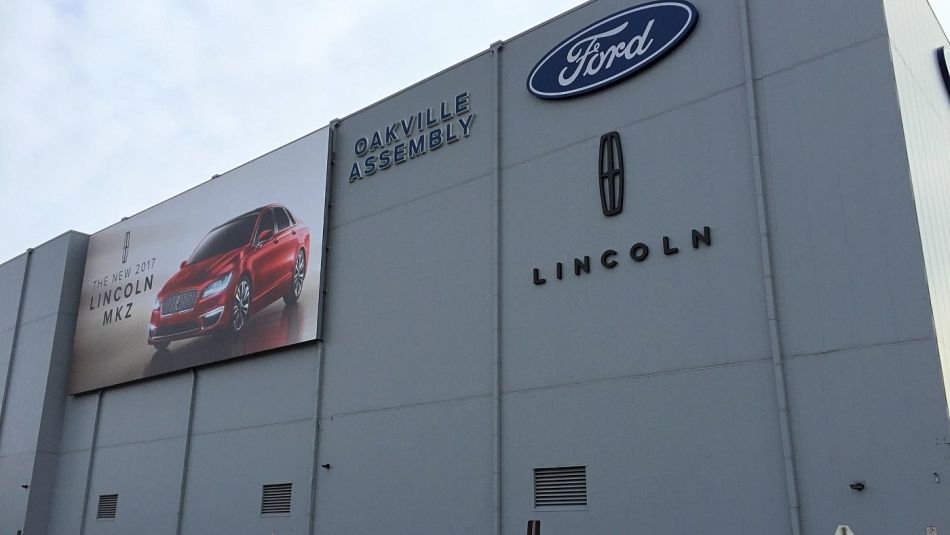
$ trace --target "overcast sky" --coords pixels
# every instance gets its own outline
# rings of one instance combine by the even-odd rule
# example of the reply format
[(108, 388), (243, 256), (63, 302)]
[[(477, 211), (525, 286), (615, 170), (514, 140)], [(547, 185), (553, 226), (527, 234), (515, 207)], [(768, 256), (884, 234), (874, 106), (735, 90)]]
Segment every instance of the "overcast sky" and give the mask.
[[(414, 0), (410, 2), (321, 0), (274, 2), (239, 0), (164, 1), (148, 0), (1, 0), (0, 5), (0, 210), (6, 222), (0, 236), (0, 263), (71, 228), (89, 234), (130, 215), (346, 115), (578, 4), (580, 0), (481, 0), (477, 2)], [(931, 0), (945, 28), (950, 28), (950, 0)]]

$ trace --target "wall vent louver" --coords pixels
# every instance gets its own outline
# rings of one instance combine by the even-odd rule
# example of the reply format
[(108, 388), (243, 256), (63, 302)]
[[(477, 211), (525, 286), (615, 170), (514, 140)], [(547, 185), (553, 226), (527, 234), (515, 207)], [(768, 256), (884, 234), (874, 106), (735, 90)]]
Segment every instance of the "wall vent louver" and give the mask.
[(262, 486), (261, 511), (261, 515), (285, 515), (290, 514), (291, 509), (292, 483), (282, 483), (280, 484), (266, 484)]
[(118, 494), (109, 494), (107, 495), (100, 495), (98, 499), (97, 514), (96, 519), (115, 519), (117, 511)]
[(547, 507), (584, 507), (588, 506), (587, 489), (587, 481), (586, 466), (570, 466), (568, 467), (534, 468), (534, 503), (536, 508)]

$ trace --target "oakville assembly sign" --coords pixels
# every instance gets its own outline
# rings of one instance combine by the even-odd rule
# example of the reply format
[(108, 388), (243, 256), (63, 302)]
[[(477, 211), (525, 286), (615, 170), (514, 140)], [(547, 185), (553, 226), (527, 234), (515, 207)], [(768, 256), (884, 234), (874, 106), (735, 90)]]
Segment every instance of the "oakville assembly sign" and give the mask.
[(470, 93), (466, 91), (458, 94), (453, 98), (411, 113), (376, 130), (369, 135), (358, 138), (354, 146), (354, 155), (356, 159), (350, 168), (349, 181), (351, 183), (387, 170), (468, 138), (471, 134), (476, 115), (473, 111)]
[(82, 392), (310, 340), (317, 338), (324, 228), (329, 130), (325, 128), (90, 236), (75, 338), (69, 392)]

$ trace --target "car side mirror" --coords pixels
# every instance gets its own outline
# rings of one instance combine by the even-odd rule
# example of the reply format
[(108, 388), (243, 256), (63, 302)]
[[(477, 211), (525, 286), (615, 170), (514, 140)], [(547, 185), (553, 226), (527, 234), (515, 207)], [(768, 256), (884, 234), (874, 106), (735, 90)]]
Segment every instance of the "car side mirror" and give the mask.
[(267, 229), (260, 232), (258, 239), (258, 243), (263, 243), (272, 239), (274, 234), (272, 230)]
[(183, 269), (188, 264), (187, 260), (183, 260), (180, 264), (180, 269)]

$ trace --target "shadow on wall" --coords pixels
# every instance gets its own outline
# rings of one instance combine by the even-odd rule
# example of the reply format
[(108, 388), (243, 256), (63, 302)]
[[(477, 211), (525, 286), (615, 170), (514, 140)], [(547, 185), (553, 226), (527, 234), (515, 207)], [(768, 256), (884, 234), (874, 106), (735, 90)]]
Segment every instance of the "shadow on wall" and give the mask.
[(287, 305), (277, 302), (251, 317), (246, 327), (239, 335), (219, 334), (196, 338), (174, 343), (168, 348), (155, 351), (144, 370), (143, 376), (154, 376), (222, 360), (222, 349), (225, 348), (226, 358), (252, 354), (269, 348), (278, 347), (286, 340), (301, 339), (301, 333), (307, 323), (301, 307), (297, 304)]

